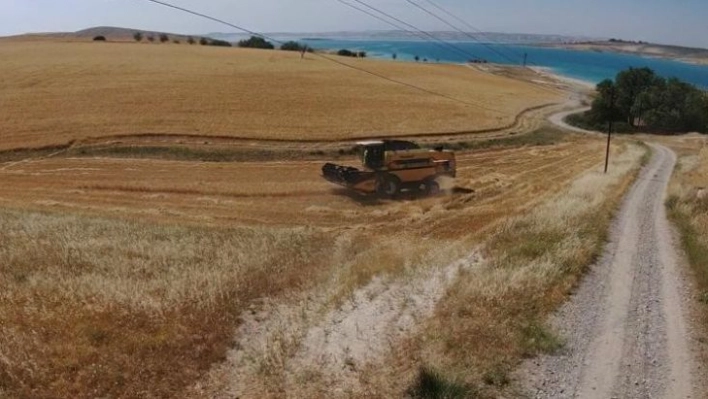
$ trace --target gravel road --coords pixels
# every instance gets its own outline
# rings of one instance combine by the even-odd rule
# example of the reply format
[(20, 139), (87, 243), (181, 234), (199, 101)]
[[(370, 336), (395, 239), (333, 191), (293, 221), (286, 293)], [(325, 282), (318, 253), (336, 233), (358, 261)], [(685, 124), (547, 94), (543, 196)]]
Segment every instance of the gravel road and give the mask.
[(695, 365), (689, 345), (690, 340), (686, 314), (689, 289), (678, 266), (676, 250), (664, 206), (666, 188), (676, 162), (675, 153), (663, 146), (651, 145), (654, 155), (627, 196), (613, 226), (605, 254), (591, 270), (569, 302), (563, 306), (550, 322), (567, 341), (564, 353), (554, 356), (544, 356), (530, 360), (521, 368), (520, 376), (526, 396), (538, 398), (695, 398), (703, 395), (693, 390)]

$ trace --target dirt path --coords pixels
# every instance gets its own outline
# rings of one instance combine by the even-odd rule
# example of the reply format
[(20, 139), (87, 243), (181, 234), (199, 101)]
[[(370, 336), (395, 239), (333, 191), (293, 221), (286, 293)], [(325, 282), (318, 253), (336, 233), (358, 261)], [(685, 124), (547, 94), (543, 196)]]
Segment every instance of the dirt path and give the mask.
[(544, 356), (530, 361), (522, 367), (521, 379), (525, 381), (524, 388), (533, 398), (694, 398), (694, 364), (689, 347), (690, 338), (686, 317), (687, 284), (683, 280), (664, 206), (665, 192), (676, 162), (676, 155), (664, 146), (652, 145), (654, 155), (627, 197), (611, 231), (610, 242), (603, 257), (591, 270), (573, 297), (554, 317), (552, 323), (567, 341), (565, 353), (555, 356)]

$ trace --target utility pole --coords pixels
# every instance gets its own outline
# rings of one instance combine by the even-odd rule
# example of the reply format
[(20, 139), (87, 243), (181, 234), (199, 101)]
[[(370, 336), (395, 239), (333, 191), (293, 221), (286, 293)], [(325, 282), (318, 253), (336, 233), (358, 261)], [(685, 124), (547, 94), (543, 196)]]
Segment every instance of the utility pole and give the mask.
[(609, 116), (607, 145), (606, 152), (606, 156), (604, 173), (607, 174), (608, 170), (610, 153), (610, 149), (612, 132), (614, 117), (615, 117), (614, 112), (615, 88), (612, 89), (610, 96), (610, 100), (608, 116)]
[(606, 152), (606, 156), (604, 172), (606, 175), (608, 171), (609, 162), (610, 150), (611, 138), (613, 123), (612, 119), (611, 118), (609, 122), (607, 144)]

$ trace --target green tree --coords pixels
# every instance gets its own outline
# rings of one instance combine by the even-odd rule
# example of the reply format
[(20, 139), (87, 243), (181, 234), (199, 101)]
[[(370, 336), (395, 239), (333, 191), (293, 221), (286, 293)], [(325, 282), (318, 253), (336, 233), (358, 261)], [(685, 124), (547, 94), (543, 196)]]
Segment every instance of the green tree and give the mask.
[(263, 38), (255, 36), (251, 36), (248, 40), (243, 40), (238, 43), (239, 47), (247, 48), (270, 49), (274, 49), (275, 47), (273, 44), (267, 41)]
[(639, 107), (634, 107), (640, 96), (640, 95), (649, 89), (657, 83), (657, 77), (652, 69), (646, 68), (630, 68), (619, 73), (615, 79), (617, 88), (616, 95), (616, 103), (624, 119), (631, 126), (635, 126), (635, 121), (639, 116), (632, 111), (637, 111)]
[(280, 48), (281, 50), (288, 51), (295, 51), (299, 52), (306, 51), (307, 47), (295, 41), (289, 41), (287, 42), (282, 44)]

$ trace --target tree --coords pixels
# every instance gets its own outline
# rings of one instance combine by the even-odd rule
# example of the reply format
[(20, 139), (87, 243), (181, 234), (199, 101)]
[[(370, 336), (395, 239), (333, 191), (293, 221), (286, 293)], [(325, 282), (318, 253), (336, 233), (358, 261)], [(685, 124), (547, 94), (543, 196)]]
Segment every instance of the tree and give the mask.
[(596, 87), (598, 94), (597, 98), (593, 102), (591, 112), (592, 118), (596, 123), (613, 122), (623, 117), (623, 115), (617, 104), (617, 95), (618, 89), (613, 80), (607, 79), (599, 83)]
[(295, 41), (289, 41), (287, 42), (282, 44), (280, 48), (281, 50), (288, 51), (293, 51), (302, 52), (307, 50), (307, 46), (301, 44)]
[(619, 73), (616, 78), (617, 94), (616, 103), (624, 119), (631, 126), (635, 126), (635, 120), (641, 116), (632, 111), (639, 111), (639, 107), (635, 107), (635, 104), (638, 100), (640, 95), (651, 87), (657, 83), (657, 77), (652, 69), (646, 68), (630, 68)]
[(134, 40), (137, 42), (141, 42), (143, 39), (143, 34), (140, 32), (135, 32), (133, 35)]
[(104, 42), (106, 41), (106, 37), (101, 35), (97, 36), (96, 35), (93, 39), (93, 41), (104, 41)]
[(417, 54), (414, 58), (416, 62), (419, 62), (420, 60), (420, 58)]
[(618, 73), (615, 81), (608, 79), (597, 85), (597, 96), (592, 104), (592, 109), (584, 115), (572, 118), (581, 127), (600, 129), (609, 121), (623, 121), (627, 123), (620, 128), (632, 131), (639, 126), (651, 132), (667, 133), (697, 131), (708, 132), (708, 95), (696, 87), (675, 78), (667, 79), (658, 76), (648, 68), (631, 68)]
[(161, 43), (165, 43), (169, 41), (170, 40), (168, 35), (163, 33), (159, 35), (159, 39)]
[(153, 42), (155, 41), (155, 37), (151, 35), (149, 35), (148, 37), (147, 35), (147, 39), (149, 42)]
[(238, 46), (244, 48), (272, 49), (276, 48), (273, 44), (265, 40), (264, 38), (255, 36), (251, 36), (248, 40), (243, 40), (238, 43)]
[(193, 45), (197, 42), (195, 40), (192, 36), (188, 37), (187, 42), (188, 44)]

